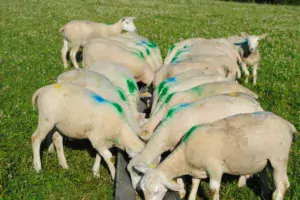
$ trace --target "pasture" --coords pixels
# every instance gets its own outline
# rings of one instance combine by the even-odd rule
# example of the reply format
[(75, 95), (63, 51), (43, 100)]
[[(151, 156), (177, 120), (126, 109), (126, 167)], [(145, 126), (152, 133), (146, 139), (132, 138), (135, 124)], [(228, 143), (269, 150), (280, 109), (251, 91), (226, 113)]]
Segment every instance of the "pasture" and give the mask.
[[(113, 199), (113, 184), (107, 168), (101, 165), (101, 179), (93, 178), (91, 171), (95, 155), (95, 151), (90, 153), (84, 148), (79, 149), (65, 148), (66, 156), (70, 169), (65, 171), (59, 166), (56, 154), (48, 154), (45, 148), (42, 154), (42, 162), (43, 168), (41, 174), (36, 174), (33, 168), (32, 159), (31, 136), (37, 125), (38, 117), (31, 104), (31, 97), (38, 88), (54, 82), (59, 74), (65, 71), (63, 67), (61, 58), (62, 38), (58, 31), (63, 24), (75, 19), (83, 19), (109, 23), (113, 23), (124, 16), (137, 16), (135, 23), (139, 34), (148, 38), (158, 44), (164, 58), (170, 45), (184, 39), (195, 37), (204, 37), (208, 38), (225, 37), (245, 32), (258, 35), (267, 32), (269, 36), (260, 43), (261, 62), (259, 66), (257, 86), (252, 86), (252, 78), (246, 86), (258, 94), (260, 103), (265, 110), (273, 112), (293, 123), (298, 131), (300, 127), (300, 7), (275, 5), (235, 3), (210, 0), (169, 0), (161, 1), (139, 0), (134, 1), (120, 0), (65, 0), (61, 1), (47, 0), (40, 1), (34, 0), (0, 0), (0, 11), (1, 15), (0, 24), (0, 99), (0, 199)], [(237, 188), (237, 177), (225, 176), (222, 182), (220, 195), (222, 199), (260, 199), (259, 181), (257, 177), (252, 178), (244, 188)], [(300, 139), (292, 144), (288, 168), (288, 174), (291, 185), (287, 192), (285, 199), (294, 200), (300, 199)], [(199, 199), (209, 199), (208, 183), (204, 180), (200, 185), (198, 193)], [(69, 63), (69, 69), (73, 68)], [(242, 78), (240, 82), (244, 85)]]

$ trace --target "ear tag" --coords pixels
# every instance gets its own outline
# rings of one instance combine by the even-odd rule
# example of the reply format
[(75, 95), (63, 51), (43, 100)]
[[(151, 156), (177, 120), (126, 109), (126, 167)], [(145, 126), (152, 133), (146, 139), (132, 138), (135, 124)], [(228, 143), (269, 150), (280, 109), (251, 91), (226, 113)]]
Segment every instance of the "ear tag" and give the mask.
[(62, 84), (56, 84), (55, 83), (54, 88), (61, 88), (62, 86)]
[(236, 93), (230, 93), (229, 95), (233, 97), (235, 97), (239, 95)]
[(176, 184), (178, 183), (176, 181), (172, 179), (172, 180), (169, 181)]

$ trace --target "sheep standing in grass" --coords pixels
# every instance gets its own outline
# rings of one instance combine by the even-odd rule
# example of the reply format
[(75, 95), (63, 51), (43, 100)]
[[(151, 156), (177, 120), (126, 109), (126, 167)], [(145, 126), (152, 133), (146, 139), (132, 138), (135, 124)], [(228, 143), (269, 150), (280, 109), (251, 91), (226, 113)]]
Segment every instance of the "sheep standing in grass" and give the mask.
[(143, 163), (134, 165), (134, 168), (141, 172), (146, 173), (141, 182), (141, 187), (144, 193), (146, 200), (154, 199), (158, 200), (162, 199), (168, 189), (178, 191), (182, 190), (182, 185), (170, 181), (173, 179), (185, 175), (191, 175), (194, 179), (193, 183), (197, 184), (196, 190), (193, 190), (193, 197), (189, 200), (196, 199), (197, 189), (201, 179), (209, 177), (209, 186), (213, 196), (213, 200), (220, 200), (219, 194), (220, 186), (223, 173), (238, 175), (254, 174), (264, 169), (269, 161), (273, 169), (273, 176), (276, 187), (273, 197), (274, 200), (283, 200), (286, 191), (290, 185), (287, 174), (287, 167), (290, 147), (292, 142), (293, 136), (297, 132), (294, 126), (289, 122), (270, 112), (257, 112), (259, 113), (243, 114), (233, 116), (210, 123), (193, 126), (182, 139), (180, 145), (155, 169), (151, 169), (148, 165)]
[[(260, 54), (258, 49), (259, 43), (260, 40), (265, 38), (268, 34), (266, 33), (260, 36), (252, 35), (243, 32), (241, 33), (242, 37), (236, 36), (232, 36), (226, 39), (233, 43), (238, 47), (236, 47), (242, 59), (241, 65), (242, 69), (244, 72), (246, 77), (245, 79), (245, 83), (248, 83), (249, 73), (247, 67), (252, 66), (253, 74), (253, 85), (256, 85), (257, 75), (257, 71), (260, 58)], [(241, 40), (245, 40), (243, 41), (241, 43)]]
[(99, 37), (103, 37), (120, 34), (124, 31), (135, 32), (136, 28), (134, 24), (135, 17), (124, 17), (114, 24), (110, 25), (102, 23), (98, 23), (90, 21), (83, 21), (85, 20), (80, 21), (78, 20), (72, 21), (63, 26), (59, 31), (63, 35), (64, 39), (63, 38), (62, 58), (64, 67), (67, 68), (67, 60), (66, 58), (69, 45), (71, 48), (70, 58), (75, 68), (79, 68), (78, 64), (76, 60), (76, 55), (80, 47), (81, 46), (87, 43), (92, 39)]
[[(247, 113), (259, 111), (263, 111), (259, 103), (246, 94), (238, 93), (232, 96), (228, 95), (218, 95), (206, 98), (187, 104), (180, 104), (175, 106), (170, 109), (159, 126), (157, 128), (153, 134), (146, 132), (145, 134), (145, 138), (150, 138), (142, 152), (131, 160), (128, 166), (129, 170), (134, 165), (138, 163), (151, 164), (157, 160), (162, 153), (169, 150), (173, 150), (184, 134), (188, 129), (197, 124), (210, 122), (240, 113)], [(134, 187), (135, 187), (140, 177), (132, 172), (132, 182)]]
[[(130, 157), (134, 156), (144, 148), (144, 144), (129, 125), (124, 114), (123, 108), (118, 104), (112, 101), (106, 100), (99, 95), (85, 88), (69, 84), (53, 84), (41, 88), (36, 91), (32, 98), (33, 105), (35, 105), (37, 100), (39, 115), (38, 126), (32, 137), (33, 159), (35, 171), (38, 172), (42, 169), (40, 154), (40, 147), (41, 143), (51, 130), (55, 129), (67, 137), (74, 139), (89, 139), (92, 145), (97, 151), (96, 161), (93, 169), (98, 169), (101, 159), (100, 155), (103, 157), (109, 168), (113, 180), (115, 175), (115, 168), (109, 148), (115, 146), (126, 151)], [(63, 168), (68, 168), (66, 160), (60, 160), (64, 157), (63, 146), (61, 137), (55, 138), (54, 136), (53, 143), (57, 151), (59, 162)]]
[(159, 101), (156, 106), (157, 108), (157, 112), (154, 112), (151, 116), (143, 126), (142, 128), (142, 132), (146, 133), (151, 135), (155, 129), (164, 117), (168, 111), (170, 109), (174, 106), (184, 103), (190, 103), (194, 101), (197, 101), (203, 98), (216, 95), (223, 94), (228, 94), (235, 95), (238, 91), (249, 95), (253, 98), (257, 99), (259, 97), (255, 93), (239, 84), (235, 82), (229, 82), (215, 82), (203, 84), (187, 90), (180, 92), (175, 92), (168, 95), (165, 99), (165, 101)]

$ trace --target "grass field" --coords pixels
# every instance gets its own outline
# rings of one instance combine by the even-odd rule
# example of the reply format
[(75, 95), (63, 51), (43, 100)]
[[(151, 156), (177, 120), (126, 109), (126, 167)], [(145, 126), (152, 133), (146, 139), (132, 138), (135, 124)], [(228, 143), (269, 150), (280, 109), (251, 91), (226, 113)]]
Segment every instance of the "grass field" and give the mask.
[[(113, 23), (123, 16), (137, 16), (136, 25), (141, 35), (149, 38), (159, 45), (164, 57), (171, 44), (183, 39), (194, 37), (221, 37), (238, 34), (242, 31), (252, 34), (260, 34), (268, 32), (269, 36), (259, 44), (262, 57), (258, 73), (258, 85), (254, 87), (250, 84), (246, 85), (259, 95), (261, 104), (265, 110), (272, 111), (293, 123), (299, 131), (300, 127), (300, 14), (300, 7), (292, 6), (277, 6), (233, 3), (214, 1), (178, 1), (174, 0), (162, 1), (141, 0), (137, 1), (65, 0), (56, 1), (52, 0), (0, 0), (0, 62), (1, 66), (0, 79), (0, 199), (113, 199), (113, 184), (106, 168), (101, 166), (101, 179), (93, 178), (91, 170), (95, 158), (85, 150), (73, 150), (67, 147), (65, 151), (70, 170), (64, 170), (59, 167), (56, 155), (43, 150), (42, 159), (43, 171), (38, 175), (33, 171), (31, 141), (31, 136), (37, 125), (37, 113), (33, 111), (31, 104), (32, 94), (40, 87), (54, 82), (57, 76), (64, 71), (60, 55), (62, 44), (62, 39), (58, 31), (61, 26), (70, 20), (79, 19), (85, 19), (109, 23)], [(249, 186), (239, 189), (237, 185), (237, 178), (227, 177), (222, 181), (221, 194), (221, 199), (259, 199), (259, 182), (256, 177), (249, 181)], [(288, 169), (288, 174), (291, 186), (286, 195), (286, 199), (300, 200), (300, 139), (292, 145)], [(198, 193), (199, 199), (209, 199), (208, 182), (202, 182)]]

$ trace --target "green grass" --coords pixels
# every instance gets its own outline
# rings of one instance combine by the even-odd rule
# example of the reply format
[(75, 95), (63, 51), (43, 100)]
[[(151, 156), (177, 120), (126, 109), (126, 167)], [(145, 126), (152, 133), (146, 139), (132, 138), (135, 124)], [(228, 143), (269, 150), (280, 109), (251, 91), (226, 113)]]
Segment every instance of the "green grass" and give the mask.
[[(65, 151), (70, 170), (64, 170), (60, 168), (55, 154), (48, 154), (45, 150), (42, 155), (42, 172), (38, 175), (34, 172), (32, 162), (31, 136), (37, 125), (37, 113), (33, 111), (31, 104), (32, 94), (40, 87), (54, 82), (57, 76), (64, 71), (60, 53), (62, 45), (62, 39), (58, 31), (61, 26), (70, 20), (79, 19), (85, 19), (109, 23), (113, 23), (123, 16), (137, 16), (136, 25), (140, 34), (154, 41), (159, 45), (164, 57), (171, 44), (183, 39), (194, 37), (205, 37), (209, 38), (235, 35), (242, 31), (252, 34), (260, 34), (268, 32), (269, 36), (259, 45), (262, 56), (258, 74), (258, 84), (255, 88), (250, 84), (246, 85), (260, 96), (260, 101), (264, 109), (275, 113), (292, 122), (299, 131), (300, 109), (300, 56), (299, 51), (300, 45), (300, 7), (290, 6), (243, 4), (214, 1), (182, 1), (170, 0), (162, 2), (146, 0), (140, 0), (133, 3), (128, 1), (74, 0), (55, 1), (51, 0), (0, 0), (0, 45), (0, 61), (1, 65), (0, 78), (0, 195), (3, 199), (113, 199), (113, 184), (106, 168), (101, 165), (101, 179), (93, 179), (91, 171), (94, 159), (86, 150), (73, 150), (66, 147)], [(250, 181), (250, 186), (239, 189), (237, 185), (237, 178), (223, 178), (221, 193), (221, 199), (259, 199), (257, 179)], [(300, 199), (300, 139), (292, 145), (288, 169), (288, 173), (291, 186), (286, 195), (286, 199)], [(199, 197), (207, 199), (209, 194), (207, 182), (201, 182)]]

